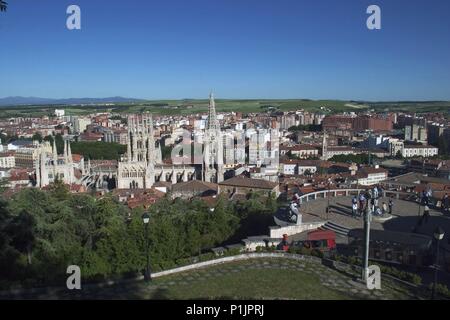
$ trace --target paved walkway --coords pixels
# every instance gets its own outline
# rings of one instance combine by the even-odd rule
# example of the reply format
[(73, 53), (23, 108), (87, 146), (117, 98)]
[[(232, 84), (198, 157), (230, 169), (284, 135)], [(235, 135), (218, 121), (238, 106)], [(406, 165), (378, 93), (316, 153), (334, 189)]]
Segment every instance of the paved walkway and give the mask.
[[(326, 208), (328, 203), (327, 199), (319, 199), (302, 204), (301, 211), (303, 214), (303, 221), (307, 222), (328, 220), (351, 229), (356, 228), (363, 228), (363, 218), (359, 217), (355, 219), (351, 215), (351, 196), (330, 197), (330, 212), (327, 217)], [(412, 232), (418, 221), (419, 217), (419, 206), (416, 202), (394, 199), (393, 218), (382, 223), (374, 221), (370, 224), (372, 229), (397, 231), (406, 232)], [(441, 211), (430, 209), (430, 220), (418, 229), (418, 232), (432, 236), (434, 230), (437, 226), (441, 226), (444, 230), (446, 234), (444, 239), (440, 245), (450, 250), (448, 240), (450, 237), (450, 215), (443, 215)], [(380, 198), (379, 202), (380, 206), (384, 202), (388, 202), (390, 198)], [(423, 206), (420, 209), (420, 215), (423, 215)]]

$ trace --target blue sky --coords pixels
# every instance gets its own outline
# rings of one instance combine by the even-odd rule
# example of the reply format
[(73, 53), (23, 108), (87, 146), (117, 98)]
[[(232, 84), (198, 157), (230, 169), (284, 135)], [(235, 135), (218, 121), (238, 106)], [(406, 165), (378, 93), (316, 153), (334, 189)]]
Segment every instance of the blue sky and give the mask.
[[(0, 97), (20, 95), (56, 98), (121, 96), (154, 99), (205, 98), (212, 89), (218, 98), (295, 98), (375, 100), (450, 100), (450, 1), (446, 0), (351, 0), (166, 0), (150, 1), (136, 0), (118, 1), (96, 0), (10, 0), (8, 13), (0, 13)], [(82, 14), (82, 30), (70, 31), (66, 29), (66, 8), (71, 4), (80, 5)], [(382, 12), (382, 30), (370, 31), (366, 28), (366, 8), (372, 4), (380, 5)]]

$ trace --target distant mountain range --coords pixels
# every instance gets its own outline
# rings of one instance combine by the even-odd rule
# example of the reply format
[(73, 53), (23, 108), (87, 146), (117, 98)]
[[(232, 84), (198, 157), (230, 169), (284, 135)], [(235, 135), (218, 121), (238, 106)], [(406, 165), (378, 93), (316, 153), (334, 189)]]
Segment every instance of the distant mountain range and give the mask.
[(0, 106), (30, 105), (60, 105), (83, 104), (91, 104), (114, 103), (127, 103), (140, 102), (145, 100), (140, 99), (120, 97), (94, 98), (80, 98), (58, 99), (45, 98), (35, 97), (30, 97), (14, 96), (10, 97), (0, 98)]

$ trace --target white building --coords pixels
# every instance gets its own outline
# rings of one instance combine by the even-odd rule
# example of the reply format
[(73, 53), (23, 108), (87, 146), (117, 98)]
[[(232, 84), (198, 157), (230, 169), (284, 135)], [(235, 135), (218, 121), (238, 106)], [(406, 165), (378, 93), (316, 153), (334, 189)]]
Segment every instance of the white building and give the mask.
[(396, 156), (399, 152), (402, 154), (404, 143), (402, 140), (390, 138), (389, 141), (389, 148), (391, 156)]
[(293, 160), (295, 161), (286, 161), (280, 164), (280, 172), (285, 175), (302, 175), (306, 172), (313, 174), (317, 171), (317, 166), (315, 163), (308, 161), (297, 161)]
[(402, 156), (406, 158), (413, 157), (432, 157), (436, 155), (438, 155), (438, 148), (436, 147), (431, 146), (427, 145), (404, 145), (402, 152)]
[(324, 160), (326, 160), (330, 159), (335, 156), (340, 155), (352, 155), (356, 154), (356, 150), (351, 147), (345, 146), (334, 146), (330, 147), (327, 147), (326, 150), (324, 158)]
[(86, 130), (87, 126), (91, 124), (91, 120), (90, 118), (76, 117), (73, 120), (74, 132), (77, 133), (82, 133)]
[(55, 116), (59, 117), (63, 117), (65, 114), (65, 110), (61, 109), (55, 109), (55, 113), (54, 111)]
[(14, 168), (15, 166), (15, 159), (14, 154), (10, 153), (0, 153), (0, 168)]
[(387, 179), (388, 177), (388, 172), (386, 169), (380, 168), (377, 166), (373, 167), (366, 167), (359, 170), (355, 176), (359, 185), (374, 185), (379, 183)]

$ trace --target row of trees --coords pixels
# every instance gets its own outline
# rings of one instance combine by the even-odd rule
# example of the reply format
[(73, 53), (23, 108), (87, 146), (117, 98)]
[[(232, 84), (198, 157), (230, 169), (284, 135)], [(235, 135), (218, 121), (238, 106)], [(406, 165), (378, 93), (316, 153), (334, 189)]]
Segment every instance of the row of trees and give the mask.
[(117, 143), (99, 142), (87, 142), (83, 141), (81, 142), (77, 142), (71, 143), (71, 147), (72, 153), (80, 154), (84, 156), (85, 159), (106, 160), (118, 160), (122, 154), (126, 153), (126, 146)]
[(340, 155), (336, 155), (332, 157), (329, 161), (338, 162), (350, 163), (363, 164), (369, 164), (369, 162), (373, 162), (375, 160), (379, 158), (374, 155), (370, 155), (365, 153), (366, 154), (358, 154)]
[[(122, 154), (126, 153), (126, 146), (117, 143), (99, 142), (89, 142), (83, 141), (81, 142), (75, 142), (71, 143), (72, 153), (80, 154), (84, 156), (85, 159), (104, 160), (118, 160)], [(50, 135), (43, 137), (38, 131), (32, 136), (32, 140), (40, 143), (48, 140), (53, 147), (53, 141), (55, 140), (57, 150), (58, 154), (62, 154), (64, 150), (64, 137), (59, 133), (54, 136)], [(20, 140), (20, 138), (3, 135), (0, 137), (2, 141), (7, 143), (16, 140)], [(170, 157), (171, 148), (167, 147), (168, 156)]]
[[(11, 199), (0, 199), (0, 288), (6, 288), (19, 283), (25, 286), (45, 286), (65, 283), (67, 266), (78, 265), (81, 269), (83, 281), (90, 281), (139, 274), (145, 265), (145, 239), (141, 216), (144, 210), (138, 209), (131, 211), (108, 195), (98, 200), (87, 194), (71, 194), (61, 182), (56, 182), (47, 192), (32, 188), (22, 190)], [(199, 255), (213, 247), (253, 234), (266, 233), (267, 227), (272, 221), (272, 214), (276, 207), (276, 200), (263, 198), (259, 195), (254, 194), (246, 201), (236, 204), (220, 199), (214, 211), (209, 210), (203, 201), (197, 200), (188, 201), (179, 199), (173, 201), (168, 197), (162, 199), (150, 208), (149, 242), (152, 271), (174, 267), (187, 258)]]
[(307, 131), (318, 132), (322, 131), (322, 125), (308, 124), (310, 125), (303, 125), (293, 126), (288, 129), (289, 132), (293, 132), (293, 133), (301, 131)]

